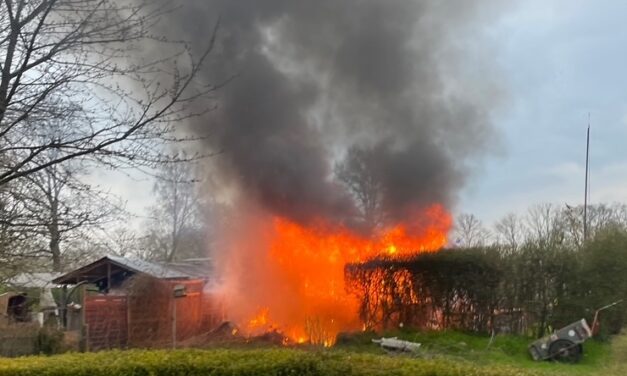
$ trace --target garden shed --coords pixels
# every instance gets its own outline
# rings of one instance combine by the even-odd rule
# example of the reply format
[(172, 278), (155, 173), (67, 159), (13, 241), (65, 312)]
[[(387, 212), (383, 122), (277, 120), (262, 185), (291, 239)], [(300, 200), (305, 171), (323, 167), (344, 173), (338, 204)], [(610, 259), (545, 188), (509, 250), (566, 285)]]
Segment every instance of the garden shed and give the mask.
[(210, 259), (195, 259), (166, 263), (147, 261), (136, 258), (106, 256), (98, 260), (71, 271), (53, 280), (57, 284), (65, 286), (63, 295), (64, 307), (63, 323), (66, 329), (80, 332), (83, 347), (88, 350), (134, 347), (163, 347), (174, 346), (195, 336), (209, 331), (223, 320), (220, 305), (209, 292), (212, 282), (212, 268)]

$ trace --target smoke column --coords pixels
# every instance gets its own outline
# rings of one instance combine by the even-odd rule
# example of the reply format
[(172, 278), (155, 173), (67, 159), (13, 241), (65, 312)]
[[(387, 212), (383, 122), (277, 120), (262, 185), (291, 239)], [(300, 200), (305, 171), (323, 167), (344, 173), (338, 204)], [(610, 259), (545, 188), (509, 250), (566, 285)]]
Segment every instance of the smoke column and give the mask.
[[(263, 304), (280, 324), (296, 317), (305, 318), (313, 312), (302, 312), (302, 307), (312, 303), (297, 286), (300, 276), (286, 273), (268, 254), (269, 218), (279, 217), (307, 226), (319, 219), (348, 228), (359, 228), (354, 219), (361, 208), (354, 195), (333, 171), (354, 150), (368, 157), (367, 171), (379, 189), (380, 209), (391, 223), (399, 223), (436, 202), (450, 208), (475, 163), (495, 141), (491, 117), (503, 93), (497, 82), (485, 28), (497, 12), (487, 1), (334, 0), (186, 0), (177, 14), (171, 15), (163, 25), (197, 48), (206, 47), (215, 23), (220, 19), (218, 42), (210, 63), (203, 69), (203, 79), (216, 82), (232, 75), (236, 78), (217, 93), (218, 108), (209, 117), (187, 124), (192, 131), (210, 135), (205, 147), (222, 152), (212, 159), (214, 192), (227, 191), (238, 216), (225, 233), (218, 262), (226, 281), (232, 317), (245, 319)], [(332, 301), (329, 312), (343, 309)], [(341, 265), (333, 270), (341, 278)]]
[(167, 24), (196, 46), (205, 46), (216, 21), (220, 19), (218, 48), (204, 74), (215, 82), (234, 74), (236, 78), (218, 93), (219, 109), (207, 120), (192, 125), (194, 129), (205, 132), (210, 129), (210, 146), (223, 152), (216, 160), (221, 181), (230, 182), (268, 211), (302, 222), (318, 216), (345, 222), (355, 212), (355, 204), (345, 187), (333, 178), (333, 167), (352, 146), (374, 155), (370, 168), (382, 185), (383, 205), (394, 219), (402, 219), (406, 208), (437, 202), (450, 205), (464, 182), (468, 165), (493, 142), (490, 115), (500, 93), (490, 63), (489, 49), (481, 47), (481, 27), (494, 13), (485, 1), (433, 1), (327, 0), (305, 1), (283, 0), (188, 0)]

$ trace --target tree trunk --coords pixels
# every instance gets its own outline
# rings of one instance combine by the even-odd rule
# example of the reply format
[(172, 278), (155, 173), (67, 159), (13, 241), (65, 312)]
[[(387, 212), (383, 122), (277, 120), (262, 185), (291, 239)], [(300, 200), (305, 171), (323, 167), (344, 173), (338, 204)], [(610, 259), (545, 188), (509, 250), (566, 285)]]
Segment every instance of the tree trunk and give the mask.
[(49, 201), (51, 202), (51, 211), (50, 222), (48, 226), (49, 234), (50, 238), (49, 243), (49, 250), (51, 254), (53, 263), (53, 271), (58, 272), (62, 271), (61, 254), (60, 246), (61, 238), (61, 234), (59, 228), (58, 201), (56, 197)]
[(55, 223), (49, 227), (51, 227), (50, 236), (49, 248), (52, 256), (53, 266), (53, 271), (58, 272), (62, 271), (61, 257), (60, 244), (60, 238), (58, 230), (58, 225)]

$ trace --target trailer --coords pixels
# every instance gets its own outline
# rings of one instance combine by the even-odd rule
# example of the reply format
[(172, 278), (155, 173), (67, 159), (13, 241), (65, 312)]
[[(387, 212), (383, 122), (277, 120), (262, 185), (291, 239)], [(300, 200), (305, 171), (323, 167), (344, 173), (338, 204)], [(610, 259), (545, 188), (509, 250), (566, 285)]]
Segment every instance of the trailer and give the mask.
[(583, 353), (583, 343), (592, 336), (592, 331), (585, 319), (583, 319), (558, 330), (552, 334), (537, 340), (529, 346), (529, 352), (534, 360), (553, 360), (571, 363), (575, 363), (579, 361)]
[(598, 330), (599, 318), (599, 313), (604, 310), (608, 309), (622, 302), (621, 300), (596, 310), (592, 327), (590, 327), (585, 319), (580, 320), (564, 327), (556, 331), (552, 334), (539, 339), (529, 345), (529, 352), (534, 360), (551, 360), (570, 363), (575, 363), (579, 361), (583, 354), (583, 343), (590, 338)]

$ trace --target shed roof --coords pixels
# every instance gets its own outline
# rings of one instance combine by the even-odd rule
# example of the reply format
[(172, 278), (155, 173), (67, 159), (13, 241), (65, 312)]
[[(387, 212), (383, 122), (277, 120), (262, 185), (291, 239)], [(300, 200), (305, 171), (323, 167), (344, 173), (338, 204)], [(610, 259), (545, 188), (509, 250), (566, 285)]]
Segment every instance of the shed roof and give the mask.
[(109, 255), (96, 261), (67, 273), (54, 279), (52, 283), (61, 284), (75, 284), (82, 281), (95, 282), (107, 277), (109, 272), (117, 275), (121, 274), (126, 275), (137, 273), (148, 275), (160, 279), (208, 279), (211, 272), (210, 259), (201, 259), (171, 263), (163, 263), (144, 260), (133, 257), (124, 257)]
[(37, 272), (35, 273), (21, 273), (12, 278), (8, 280), (8, 284), (14, 287), (25, 288), (45, 288), (54, 287), (53, 279), (60, 277), (62, 273), (56, 272)]

